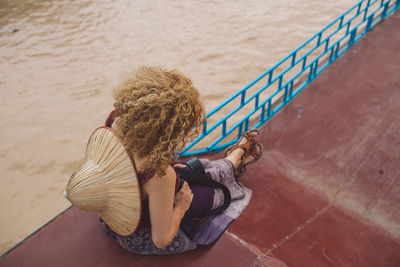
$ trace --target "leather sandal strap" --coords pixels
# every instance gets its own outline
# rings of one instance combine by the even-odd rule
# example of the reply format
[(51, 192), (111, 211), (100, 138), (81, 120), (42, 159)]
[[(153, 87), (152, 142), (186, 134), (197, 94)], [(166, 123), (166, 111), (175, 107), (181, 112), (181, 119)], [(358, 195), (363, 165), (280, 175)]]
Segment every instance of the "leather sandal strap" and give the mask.
[[(245, 170), (247, 166), (248, 165), (259, 159), (260, 155), (257, 155), (253, 150), (260, 146), (261, 145), (257, 143), (256, 136), (252, 133), (256, 132), (258, 137), (259, 135), (259, 131), (254, 129), (244, 134), (235, 145), (230, 146), (225, 152), (225, 157), (232, 153), (234, 150), (240, 148), (244, 150), (244, 152), (240, 160), (239, 166), (237, 168), (234, 172), (235, 176), (237, 177), (241, 175)], [(251, 156), (255, 159), (250, 162), (246, 163), (247, 159), (250, 155)], [(247, 139), (247, 142), (243, 144), (238, 144), (242, 141), (243, 137)], [(262, 154), (262, 146), (260, 151)]]
[[(240, 148), (244, 150), (244, 154), (249, 153), (251, 150), (251, 146), (248, 141), (247, 143), (243, 144), (236, 144), (228, 148), (225, 152), (225, 156), (228, 156), (231, 152), (232, 154), (233, 150)], [(240, 139), (238, 142), (239, 142), (242, 140)]]

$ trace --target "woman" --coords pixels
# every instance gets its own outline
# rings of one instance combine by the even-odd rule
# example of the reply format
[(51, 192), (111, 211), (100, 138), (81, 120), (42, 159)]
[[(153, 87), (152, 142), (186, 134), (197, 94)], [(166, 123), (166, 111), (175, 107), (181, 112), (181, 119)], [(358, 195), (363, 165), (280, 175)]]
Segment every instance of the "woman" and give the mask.
[(122, 246), (132, 252), (143, 254), (171, 254), (184, 252), (214, 242), (247, 205), (251, 196), (251, 191), (238, 183), (234, 177), (241, 174), (248, 164), (258, 159), (263, 151), (261, 145), (257, 144), (258, 132), (254, 130), (246, 134), (238, 143), (227, 150), (225, 159), (215, 161), (201, 160), (207, 177), (225, 185), (230, 191), (232, 203), (221, 215), (211, 213), (223, 205), (224, 197), (222, 190), (202, 185), (189, 185), (184, 181), (182, 188), (178, 191), (179, 178), (176, 171), (186, 166), (182, 164), (170, 164), (182, 149), (199, 134), (206, 114), (200, 101), (198, 92), (190, 80), (177, 70), (169, 71), (159, 68), (140, 68), (135, 78), (123, 83), (115, 92), (115, 123), (113, 127), (122, 139), (123, 143), (133, 157), (141, 186), (143, 207), (142, 218), (138, 230), (130, 236), (119, 236), (103, 221), (106, 231)]

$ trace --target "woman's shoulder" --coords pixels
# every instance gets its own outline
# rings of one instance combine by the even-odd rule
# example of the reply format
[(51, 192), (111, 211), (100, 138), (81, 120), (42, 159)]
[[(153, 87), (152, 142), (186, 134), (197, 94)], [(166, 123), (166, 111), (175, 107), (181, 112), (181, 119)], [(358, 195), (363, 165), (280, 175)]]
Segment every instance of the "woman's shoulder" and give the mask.
[(176, 179), (176, 174), (174, 170), (171, 166), (168, 166), (165, 171), (165, 175), (160, 175), (156, 173), (155, 173), (153, 177), (146, 182), (142, 187), (146, 194), (147, 195), (154, 193), (160, 192), (160, 190), (162, 190), (175, 191), (176, 183), (177, 177)]
[(175, 188), (176, 179), (177, 179), (176, 173), (172, 167), (172, 166), (168, 165), (164, 172), (164, 175), (160, 175), (153, 169), (146, 168), (147, 164), (146, 158), (139, 158), (132, 153), (134, 159), (139, 180), (146, 197), (148, 195), (149, 191), (158, 190), (163, 187), (168, 187)]
[[(154, 183), (160, 183), (160, 184), (164, 183), (168, 183), (175, 182), (176, 178), (176, 173), (173, 168), (169, 165), (168, 165), (164, 172), (165, 173), (161, 175), (154, 171), (154, 175), (148, 180), (149, 182), (151, 181)], [(149, 170), (152, 172), (153, 172), (153, 170)]]

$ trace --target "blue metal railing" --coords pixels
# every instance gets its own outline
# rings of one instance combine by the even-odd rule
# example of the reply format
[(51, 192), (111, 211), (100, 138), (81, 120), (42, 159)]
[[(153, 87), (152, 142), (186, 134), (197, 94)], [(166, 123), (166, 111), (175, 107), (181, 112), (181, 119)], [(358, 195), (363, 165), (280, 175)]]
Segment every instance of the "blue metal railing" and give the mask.
[[(255, 129), (265, 123), (304, 88), (321, 72), (382, 19), (400, 8), (400, 0), (362, 0), (356, 4), (309, 39), (253, 81), (226, 100), (207, 114), (207, 119), (203, 126), (203, 133), (191, 143), (182, 151), (181, 155), (185, 156), (208, 152), (215, 152), (221, 150), (238, 141), (241, 135), (250, 128)], [(212, 133), (216, 132), (221, 127), (221, 133), (204, 148), (194, 149), (197, 145)], [(222, 109), (235, 101), (240, 103), (225, 115)], [(209, 127), (207, 121), (217, 114), (222, 114), (222, 118)], [(239, 111), (249, 109), (250, 102), (255, 105), (247, 114), (243, 115)], [(247, 93), (257, 85), (259, 86), (254, 93), (246, 97)], [(237, 130), (237, 137), (232, 140), (232, 136)], [(235, 118), (240, 115), (244, 116), (235, 122)], [(234, 124), (228, 127), (229, 123)], [(268, 91), (273, 88), (273, 92)]]

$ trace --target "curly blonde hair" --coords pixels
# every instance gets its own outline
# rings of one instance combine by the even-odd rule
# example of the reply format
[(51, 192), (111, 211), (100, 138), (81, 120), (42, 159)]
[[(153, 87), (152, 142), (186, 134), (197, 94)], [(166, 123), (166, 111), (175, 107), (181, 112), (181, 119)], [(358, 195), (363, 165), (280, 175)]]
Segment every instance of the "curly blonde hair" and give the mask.
[(145, 169), (151, 169), (160, 175), (165, 175), (165, 170), (175, 155), (183, 149), (185, 145), (200, 134), (205, 116), (204, 108), (199, 98), (199, 94), (189, 78), (177, 70), (168, 71), (162, 68), (142, 67), (137, 72), (135, 78), (126, 81), (114, 90), (116, 117), (115, 129), (121, 136), (124, 144), (128, 149), (132, 149), (137, 157), (146, 159)]

